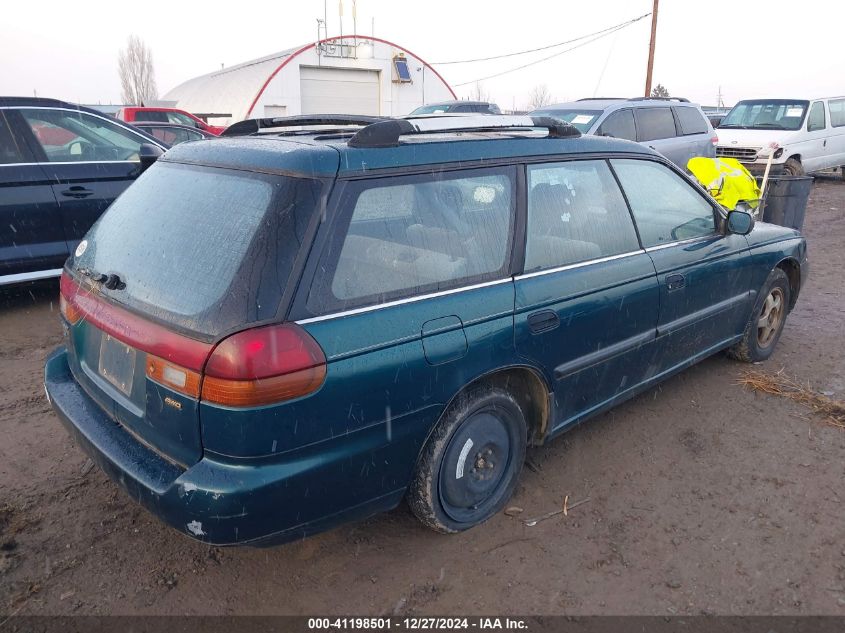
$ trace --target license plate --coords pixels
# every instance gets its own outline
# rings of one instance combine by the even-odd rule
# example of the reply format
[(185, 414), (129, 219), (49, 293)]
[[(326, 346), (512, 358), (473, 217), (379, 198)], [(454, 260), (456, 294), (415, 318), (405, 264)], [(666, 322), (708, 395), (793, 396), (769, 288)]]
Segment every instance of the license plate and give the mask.
[(126, 395), (130, 395), (133, 382), (136, 359), (136, 350), (124, 344), (118, 340), (108, 335), (104, 335), (101, 342), (99, 360), (99, 372), (102, 376)]

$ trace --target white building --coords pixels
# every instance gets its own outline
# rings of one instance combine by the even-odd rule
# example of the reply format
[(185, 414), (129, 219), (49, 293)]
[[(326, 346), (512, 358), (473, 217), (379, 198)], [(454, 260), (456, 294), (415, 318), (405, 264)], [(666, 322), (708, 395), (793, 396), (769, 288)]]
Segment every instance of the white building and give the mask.
[(210, 124), (225, 125), (245, 119), (322, 113), (400, 116), (423, 104), (457, 98), (451, 88), (430, 65), (406, 49), (379, 38), (359, 35), (333, 38), (291, 49), (191, 79), (174, 88), (161, 99), (160, 104), (178, 108), (202, 115), (212, 114), (223, 115), (209, 118)]

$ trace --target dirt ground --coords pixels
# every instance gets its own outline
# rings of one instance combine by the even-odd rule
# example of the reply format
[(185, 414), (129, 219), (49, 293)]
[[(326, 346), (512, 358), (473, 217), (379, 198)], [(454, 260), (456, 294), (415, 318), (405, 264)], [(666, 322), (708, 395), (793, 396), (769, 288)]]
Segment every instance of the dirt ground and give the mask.
[[(98, 470), (87, 470), (86, 459), (55, 419), (44, 396), (41, 371), (45, 357), (60, 341), (55, 282), (6, 292), (0, 297), (0, 614), (570, 614), (845, 614), (845, 435), (796, 403), (744, 390), (737, 382), (745, 366), (718, 355), (542, 448), (532, 449), (514, 500), (530, 518), (558, 508), (567, 494), (571, 503), (590, 498), (570, 512), (529, 527), (503, 513), (471, 532), (445, 537), (421, 528), (404, 505), (389, 514), (270, 550), (212, 548), (187, 539), (140, 508)], [(760, 368), (781, 370), (836, 398), (845, 399), (845, 247), (845, 183), (829, 180), (816, 182), (804, 226), (810, 246), (811, 278), (786, 326), (776, 354)]]

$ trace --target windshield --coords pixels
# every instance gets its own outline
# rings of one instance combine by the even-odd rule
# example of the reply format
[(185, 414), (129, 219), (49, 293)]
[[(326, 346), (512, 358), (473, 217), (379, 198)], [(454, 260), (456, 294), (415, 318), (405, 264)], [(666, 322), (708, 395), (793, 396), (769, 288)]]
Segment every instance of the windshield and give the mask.
[(750, 100), (738, 102), (725, 117), (719, 126), (721, 128), (786, 130), (797, 130), (801, 128), (809, 102), (793, 100)]
[(531, 116), (550, 116), (564, 121), (571, 124), (583, 133), (587, 133), (602, 112), (603, 111), (597, 110), (569, 109), (562, 109), (558, 110), (538, 110), (530, 113)]
[(443, 113), (447, 112), (450, 106), (440, 104), (442, 105), (427, 105), (419, 107), (412, 111), (409, 116), (426, 114), (430, 114)]
[(117, 302), (194, 333), (211, 337), (246, 324), (275, 316), (296, 255), (319, 196), (320, 185), (317, 181), (208, 167), (190, 166), (159, 161), (130, 186), (96, 223), (70, 261), (70, 267), (90, 279), (105, 274), (117, 274), (125, 288), (101, 291)]

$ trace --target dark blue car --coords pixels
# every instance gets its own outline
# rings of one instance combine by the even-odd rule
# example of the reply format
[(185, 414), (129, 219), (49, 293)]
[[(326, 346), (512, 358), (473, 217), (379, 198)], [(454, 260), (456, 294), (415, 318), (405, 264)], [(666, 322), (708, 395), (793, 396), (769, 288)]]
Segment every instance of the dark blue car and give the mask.
[(94, 110), (52, 99), (0, 97), (0, 286), (58, 276), (66, 259), (96, 220), (118, 195), (140, 174), (142, 147), (160, 152), (168, 147), (152, 136)]
[(80, 446), (136, 500), (183, 533), (214, 544), (266, 544), (282, 542), (392, 508), (405, 498), (423, 523), (442, 532), (458, 532), (484, 521), (504, 506), (515, 487), (528, 444), (540, 444), (723, 349), (742, 361), (761, 361), (770, 356), (807, 275), (806, 241), (795, 231), (758, 222), (742, 210), (728, 213), (665, 158), (634, 142), (580, 135), (574, 127), (553, 118), (479, 116), (406, 120), (323, 117), (249, 121), (234, 125), (218, 142), (179, 144), (153, 165), (121, 196), (81, 242), (63, 269), (61, 307), (66, 342), (46, 361), (45, 384), (54, 409)]

